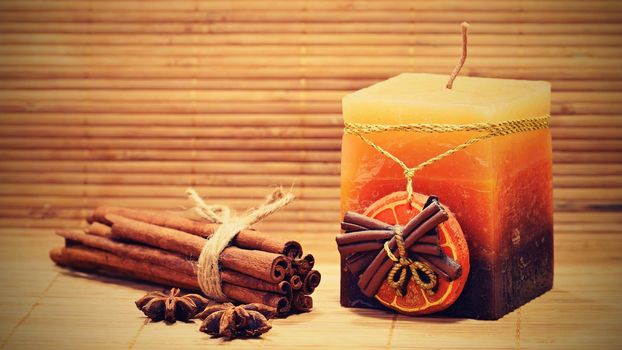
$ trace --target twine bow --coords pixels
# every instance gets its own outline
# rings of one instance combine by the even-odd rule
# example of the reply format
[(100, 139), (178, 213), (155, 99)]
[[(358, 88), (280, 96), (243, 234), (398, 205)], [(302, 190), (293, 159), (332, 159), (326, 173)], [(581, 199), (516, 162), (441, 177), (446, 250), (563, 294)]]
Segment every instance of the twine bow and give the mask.
[(187, 192), (188, 196), (195, 204), (194, 211), (205, 221), (221, 224), (204, 246), (198, 259), (198, 266), (197, 277), (199, 285), (205, 295), (219, 302), (228, 301), (227, 296), (222, 292), (218, 258), (221, 253), (228, 245), (231, 240), (242, 230), (260, 221), (290, 203), (296, 197), (290, 192), (285, 193), (282, 188), (275, 189), (259, 207), (249, 209), (246, 214), (237, 216), (227, 205), (215, 204), (208, 205), (191, 187)]
[[(407, 254), (402, 233), (401, 227), (396, 227), (394, 236), (395, 236), (398, 249), (398, 258), (393, 254), (388, 244), (388, 240), (383, 246), (389, 258), (395, 263), (387, 276), (388, 285), (396, 290), (396, 295), (403, 296), (407, 283), (407, 270), (410, 269), (411, 275), (411, 279), (423, 290), (429, 295), (435, 294), (433, 290), (437, 284), (437, 277), (430, 267), (422, 262), (410, 259)], [(428, 282), (423, 281), (419, 274), (419, 270), (428, 277)], [(399, 279), (395, 281), (395, 277), (399, 272)]]

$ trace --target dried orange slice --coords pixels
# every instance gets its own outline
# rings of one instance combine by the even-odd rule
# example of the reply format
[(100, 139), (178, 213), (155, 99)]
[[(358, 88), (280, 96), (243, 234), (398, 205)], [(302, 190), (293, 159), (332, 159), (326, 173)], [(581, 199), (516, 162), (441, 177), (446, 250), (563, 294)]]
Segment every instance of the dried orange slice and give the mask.
[[(398, 296), (395, 289), (390, 286), (387, 281), (383, 282), (375, 297), (382, 304), (401, 313), (412, 315), (420, 315), (433, 313), (441, 311), (452, 305), (459, 296), (463, 289), (469, 274), (469, 254), (468, 247), (461, 228), (454, 215), (445, 207), (449, 219), (438, 226), (439, 242), (442, 252), (460, 264), (462, 268), (462, 274), (456, 279), (451, 281), (438, 275), (438, 283), (431, 296), (409, 279), (404, 296)], [(412, 206), (408, 204), (406, 192), (394, 192), (378, 200), (368, 207), (364, 213), (366, 216), (377, 219), (392, 225), (399, 224), (404, 225), (422, 210), (429, 197), (415, 192)]]

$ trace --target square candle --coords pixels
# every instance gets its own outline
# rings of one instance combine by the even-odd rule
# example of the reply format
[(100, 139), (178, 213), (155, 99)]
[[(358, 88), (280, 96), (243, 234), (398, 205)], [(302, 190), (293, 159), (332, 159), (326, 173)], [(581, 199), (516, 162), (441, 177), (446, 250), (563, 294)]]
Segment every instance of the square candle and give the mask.
[[(424, 168), (415, 174), (413, 184), (415, 192), (438, 196), (440, 202), (455, 214), (466, 237), (470, 253), (470, 274), (460, 297), (443, 315), (481, 319), (497, 319), (550, 289), (553, 281), (553, 226), (551, 138), (549, 128), (489, 138), (474, 144)], [(546, 82), (457, 76), (452, 90), (446, 88), (448, 77), (444, 75), (405, 73), (348, 95), (343, 100), (343, 115), (346, 122), (384, 125), (417, 123), (454, 124), (490, 123), (546, 116), (550, 114), (550, 84)], [(343, 138), (341, 170), (341, 215), (348, 211), (363, 212), (365, 208), (378, 199), (392, 192), (405, 190), (406, 182), (401, 167), (354, 135), (345, 134)], [(367, 134), (367, 138), (391, 153), (411, 167), (438, 155), (482, 133), (471, 131), (444, 133), (430, 133), (391, 131)], [(382, 307), (376, 301), (364, 296), (358, 289), (355, 278), (342, 268), (341, 302), (344, 306)]]

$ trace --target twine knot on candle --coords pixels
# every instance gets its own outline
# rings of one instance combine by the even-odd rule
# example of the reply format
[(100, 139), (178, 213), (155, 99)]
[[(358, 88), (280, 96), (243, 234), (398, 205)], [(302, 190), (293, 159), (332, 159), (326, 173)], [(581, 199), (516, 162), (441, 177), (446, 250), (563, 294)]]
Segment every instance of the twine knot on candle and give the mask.
[(221, 288), (221, 281), (219, 267), (219, 257), (221, 253), (229, 244), (232, 239), (242, 230), (260, 221), (290, 203), (295, 198), (292, 192), (284, 192), (282, 188), (277, 188), (267, 196), (265, 201), (256, 208), (251, 208), (243, 215), (236, 215), (230, 207), (220, 204), (208, 204), (192, 189), (187, 190), (188, 197), (196, 204), (193, 210), (203, 219), (209, 222), (221, 224), (203, 247), (198, 259), (197, 277), (199, 286), (205, 295), (219, 302), (223, 302), (229, 300)]
[[(379, 152), (399, 165), (403, 170), (403, 174), (407, 181), (406, 190), (408, 194), (408, 201), (411, 202), (414, 196), (413, 183), (414, 176), (417, 172), (430, 165), (442, 159), (481, 141), (498, 136), (504, 136), (516, 133), (532, 131), (549, 128), (550, 115), (545, 115), (540, 117), (511, 120), (501, 122), (491, 123), (453, 124), (436, 124), (422, 123), (387, 125), (379, 124), (345, 123), (344, 132), (356, 136)], [(391, 132), (401, 132), (438, 133), (467, 132), (477, 132), (482, 134), (471, 138), (465, 142), (456, 146), (413, 167), (408, 167), (405, 162), (378, 145), (365, 135), (376, 133)]]

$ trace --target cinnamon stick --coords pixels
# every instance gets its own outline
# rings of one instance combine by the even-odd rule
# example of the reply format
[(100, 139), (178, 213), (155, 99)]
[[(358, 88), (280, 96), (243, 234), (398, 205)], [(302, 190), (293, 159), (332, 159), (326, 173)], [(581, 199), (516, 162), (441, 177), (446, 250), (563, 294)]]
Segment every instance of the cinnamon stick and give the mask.
[(320, 284), (321, 278), (321, 274), (316, 270), (311, 270), (305, 277), (303, 281), (302, 292), (305, 294), (312, 294), (317, 286)]
[(291, 267), (286, 257), (272, 253), (256, 250), (241, 249), (236, 247), (230, 246), (222, 251), (219, 260), (222, 266), (225, 268), (237, 271), (268, 282), (273, 283), (277, 283), (283, 281), (287, 274), (287, 272)]
[(347, 233), (361, 231), (367, 230), (365, 227), (355, 224), (347, 222), (342, 222), (341, 225), (341, 229)]
[(112, 237), (125, 239), (146, 244), (170, 251), (176, 252), (194, 258), (198, 257), (206, 241), (200, 237), (188, 234), (179, 230), (163, 227), (135, 220), (114, 214), (107, 214), (106, 221), (112, 225)]
[[(112, 236), (139, 242), (195, 258), (199, 256), (206, 239), (177, 230), (130, 219), (114, 214), (107, 214), (106, 219), (112, 223)], [(263, 251), (242, 249), (231, 246), (224, 249), (219, 258), (223, 267), (250, 275), (268, 282), (275, 283), (282, 281), (290, 267), (288, 260), (284, 256)]]
[(371, 263), (375, 257), (375, 253), (367, 252), (357, 253), (353, 254), (346, 258), (346, 268), (351, 271), (352, 274), (356, 276), (360, 275)]
[(111, 240), (107, 238), (68, 230), (58, 230), (56, 233), (67, 240), (67, 246), (72, 246), (72, 242), (78, 242), (86, 246), (106, 251), (122, 258), (129, 258), (138, 261), (143, 261), (172, 269), (181, 273), (189, 275), (196, 275), (196, 261), (192, 261), (178, 254), (165, 251), (158, 249), (140, 245), (123, 243)]
[(285, 296), (274, 293), (254, 290), (239, 286), (237, 286), (227, 283), (222, 283), (222, 291), (230, 298), (243, 303), (260, 303), (275, 308), (280, 316), (289, 312), (291, 308), (291, 301)]
[(303, 281), (299, 275), (292, 275), (289, 280), (289, 282), (293, 290), (297, 290), (301, 289), (303, 285)]
[(315, 262), (314, 256), (311, 254), (306, 254), (303, 258), (299, 259), (292, 259), (291, 262), (292, 270), (296, 274), (301, 275), (299, 276), (304, 276), (310, 272), (313, 269)]
[(344, 222), (358, 226), (363, 227), (368, 230), (393, 230), (392, 226), (379, 220), (377, 220), (355, 212), (350, 211), (345, 214), (344, 218)]
[(83, 246), (73, 246), (53, 249), (50, 253), (51, 259), (60, 265), (93, 271), (103, 270), (107, 272), (115, 273), (141, 280), (193, 290), (200, 290), (196, 278), (179, 272), (169, 268), (146, 262), (122, 257), (100, 250)]
[(439, 236), (437, 232), (432, 231), (432, 233), (425, 234), (425, 235), (420, 238), (417, 242), (418, 243), (422, 243), (438, 245), (440, 244), (440, 241)]
[[(98, 221), (109, 225), (113, 222), (105, 216), (110, 215), (117, 215), (126, 218), (163, 227), (170, 228), (206, 238), (210, 237), (219, 228), (220, 224), (195, 221), (181, 216), (163, 212), (144, 211), (118, 207), (97, 207), (87, 219), (90, 222)], [(240, 231), (233, 240), (233, 244), (241, 248), (266, 251), (277, 254), (282, 254), (288, 257), (295, 258), (302, 256), (302, 248), (299, 242), (288, 240), (284, 240), (253, 230), (248, 229)]]
[(233, 270), (226, 270), (224, 269), (220, 271), (220, 276), (222, 281), (230, 284), (255, 290), (275, 293), (284, 295), (288, 295), (292, 293), (293, 286), (287, 281), (282, 281), (278, 283), (270, 283), (253, 277)]
[(338, 245), (338, 249), (341, 255), (348, 256), (355, 253), (368, 252), (377, 252), (378, 250), (383, 248), (384, 244), (383, 242), (378, 242), (372, 241), (370, 242), (353, 243), (346, 245)]
[(408, 249), (411, 252), (416, 253), (420, 253), (435, 256), (439, 256), (443, 253), (439, 245), (428, 244), (424, 244), (418, 242), (414, 244)]
[(243, 230), (234, 238), (233, 243), (240, 248), (261, 250), (278, 254), (282, 254), (290, 258), (298, 258), (302, 256), (303, 252), (300, 243), (293, 241), (282, 241), (270, 235), (265, 234), (252, 230)]
[[(381, 242), (383, 243), (391, 238), (395, 233), (395, 231), (381, 230), (371, 230), (367, 231), (356, 232), (341, 234), (336, 236), (336, 241), (339, 247), (346, 245), (358, 243), (375, 242)], [(438, 244), (438, 235), (433, 233), (431, 234), (426, 234), (418, 239), (418, 243)]]
[[(157, 284), (165, 286), (171, 286), (177, 283), (152, 276), (148, 277), (139, 274), (133, 271), (125, 271), (112, 267), (106, 267), (98, 265), (88, 261), (80, 261), (72, 257), (68, 257), (61, 247), (50, 250), (50, 259), (60, 266), (67, 267), (78, 271), (97, 274), (116, 278), (138, 280)], [(194, 290), (194, 288), (186, 287), (183, 289)]]
[(301, 292), (294, 292), (293, 296), (291, 310), (298, 313), (309, 312), (313, 307), (313, 301), (312, 297)]
[[(370, 241), (372, 242), (352, 243), (354, 244), (342, 245), (338, 246), (338, 249), (341, 255), (348, 256), (355, 253), (360, 253), (371, 252), (375, 255), (378, 250), (384, 248), (384, 243), (380, 242)], [(425, 243), (421, 243), (418, 241), (409, 248), (409, 251), (416, 253), (421, 253), (431, 255), (439, 256), (441, 253), (441, 249), (439, 245), (429, 244)]]
[[(93, 263), (90, 259), (93, 252), (98, 253), (97, 250), (76, 253), (75, 251), (70, 254), (62, 247), (52, 248), (49, 254), (51, 259), (60, 266), (67, 267), (75, 270), (80, 271), (118, 278), (133, 280), (140, 280), (166, 286), (170, 286), (177, 285), (177, 282), (172, 281), (159, 278), (152, 275), (148, 276), (142, 273), (136, 271)], [(187, 286), (183, 289), (196, 290), (191, 286)]]
[(462, 273), (462, 269), (461, 265), (454, 260), (443, 254), (439, 256), (433, 256), (422, 254), (415, 254), (415, 258), (425, 263), (435, 272), (451, 281), (452, 281), (460, 277)]
[(366, 231), (358, 232), (341, 234), (336, 236), (336, 241), (339, 246), (357, 243), (370, 242), (376, 241), (380, 242), (384, 242), (390, 239), (394, 234), (394, 230), (368, 230)]
[(105, 224), (98, 222), (92, 222), (85, 230), (85, 232), (91, 235), (94, 235), (104, 237), (110, 237), (111, 235), (111, 227)]

